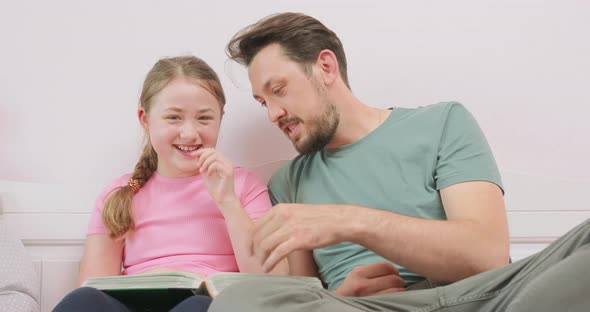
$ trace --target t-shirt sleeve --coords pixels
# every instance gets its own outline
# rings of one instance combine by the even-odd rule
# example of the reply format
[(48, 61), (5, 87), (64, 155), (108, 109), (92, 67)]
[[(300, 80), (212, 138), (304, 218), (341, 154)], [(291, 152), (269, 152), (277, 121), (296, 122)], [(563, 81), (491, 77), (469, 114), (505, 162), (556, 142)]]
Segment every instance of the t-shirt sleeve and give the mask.
[(268, 189), (261, 179), (252, 171), (241, 168), (236, 169), (236, 175), (239, 175), (240, 187), (239, 193), (241, 204), (252, 220), (257, 219), (263, 216), (271, 207), (271, 203), (269, 198)]
[(104, 225), (102, 218), (102, 212), (104, 208), (104, 204), (109, 195), (115, 190), (121, 186), (126, 185), (129, 175), (125, 175), (118, 178), (113, 181), (106, 187), (103, 190), (96, 199), (94, 209), (92, 210), (88, 227), (87, 235), (100, 234), (108, 234), (109, 232)]
[(490, 147), (482, 131), (474, 118), (464, 106), (458, 103), (451, 103), (448, 107), (448, 111), (443, 127), (438, 153), (435, 177), (437, 191), (457, 183), (469, 181), (488, 181), (497, 184), (502, 190), (503, 188), (500, 175)]
[(289, 169), (289, 165), (285, 165), (276, 172), (271, 178), (268, 185), (269, 189), (271, 204), (275, 205), (279, 203), (293, 203), (289, 195), (291, 193), (289, 192), (290, 186), (288, 177)]

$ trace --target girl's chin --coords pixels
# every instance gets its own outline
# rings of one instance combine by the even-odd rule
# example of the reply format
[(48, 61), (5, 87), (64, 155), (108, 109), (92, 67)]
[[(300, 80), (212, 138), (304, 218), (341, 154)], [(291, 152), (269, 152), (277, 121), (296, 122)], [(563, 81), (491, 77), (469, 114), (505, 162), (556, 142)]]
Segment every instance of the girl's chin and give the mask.
[(199, 174), (200, 174), (199, 169), (198, 167), (177, 167), (172, 174), (172, 172), (168, 175), (171, 177), (177, 178), (181, 178), (195, 176)]

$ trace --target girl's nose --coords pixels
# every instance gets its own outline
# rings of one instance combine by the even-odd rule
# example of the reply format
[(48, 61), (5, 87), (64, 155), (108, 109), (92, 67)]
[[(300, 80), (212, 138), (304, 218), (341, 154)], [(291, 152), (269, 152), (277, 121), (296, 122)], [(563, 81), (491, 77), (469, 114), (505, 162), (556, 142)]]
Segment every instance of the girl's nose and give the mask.
[(186, 122), (182, 127), (180, 133), (181, 138), (186, 139), (198, 139), (199, 137), (200, 126), (197, 122), (193, 123), (194, 122)]

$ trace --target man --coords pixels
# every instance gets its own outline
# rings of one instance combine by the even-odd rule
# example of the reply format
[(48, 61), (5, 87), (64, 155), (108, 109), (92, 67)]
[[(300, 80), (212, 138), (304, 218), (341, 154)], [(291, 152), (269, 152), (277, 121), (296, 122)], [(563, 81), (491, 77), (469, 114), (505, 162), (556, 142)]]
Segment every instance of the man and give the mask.
[[(539, 304), (544, 300), (554, 278), (567, 282), (567, 275), (588, 267), (582, 264), (589, 259), (589, 227), (586, 223), (568, 234), (542, 254), (509, 266), (509, 241), (501, 180), (492, 153), (477, 123), (464, 107), (457, 103), (443, 103), (415, 109), (396, 108), (384, 110), (369, 107), (354, 96), (349, 88), (344, 50), (337, 36), (318, 21), (302, 14), (287, 13), (268, 17), (238, 33), (228, 45), (228, 53), (232, 59), (247, 66), (254, 96), (268, 111), (269, 117), (292, 141), (300, 155), (275, 174), (269, 184), (273, 202), (276, 206), (258, 222), (252, 236), (252, 249), (267, 271), (287, 256), (292, 275), (320, 275), (328, 290), (311, 288), (294, 281), (272, 278), (265, 282), (246, 282), (225, 291), (214, 301), (211, 309), (218, 312), (239, 309), (243, 311), (359, 311), (363, 310), (430, 311), (445, 309), (449, 311), (523, 311), (548, 309), (552, 303)], [(578, 295), (581, 285), (560, 288), (560, 296), (571, 298), (576, 305), (584, 298)], [(547, 275), (543, 269), (552, 264), (554, 273)]]

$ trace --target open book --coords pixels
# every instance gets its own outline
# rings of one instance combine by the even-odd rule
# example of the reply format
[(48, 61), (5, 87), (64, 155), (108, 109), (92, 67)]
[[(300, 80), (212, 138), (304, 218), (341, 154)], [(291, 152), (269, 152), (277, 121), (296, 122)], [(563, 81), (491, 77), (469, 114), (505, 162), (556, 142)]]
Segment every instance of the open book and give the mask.
[(321, 281), (314, 277), (286, 276), (276, 276), (265, 274), (240, 273), (232, 272), (211, 274), (207, 277), (193, 273), (176, 271), (163, 272), (88, 278), (81, 286), (86, 287), (93, 287), (101, 290), (124, 303), (133, 310), (164, 310), (171, 307), (194, 294), (216, 296), (228, 286), (244, 280), (278, 278), (286, 279), (286, 278), (299, 280), (313, 286), (322, 287)]

